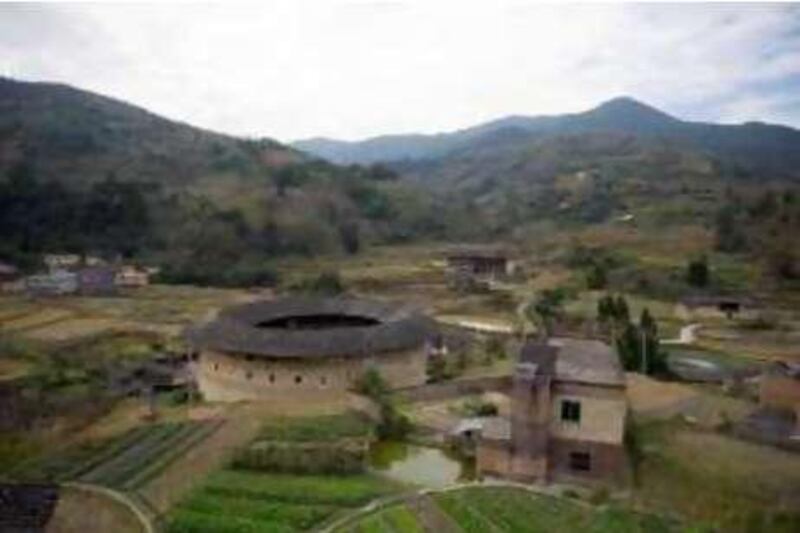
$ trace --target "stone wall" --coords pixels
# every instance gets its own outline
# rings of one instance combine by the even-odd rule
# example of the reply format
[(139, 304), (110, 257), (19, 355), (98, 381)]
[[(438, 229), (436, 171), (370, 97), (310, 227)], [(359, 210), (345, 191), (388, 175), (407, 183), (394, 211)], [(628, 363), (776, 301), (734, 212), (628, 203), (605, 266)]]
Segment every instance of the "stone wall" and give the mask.
[(208, 351), (202, 352), (197, 367), (197, 380), (199, 388), (206, 400), (214, 401), (265, 400), (276, 398), (283, 400), (294, 395), (300, 396), (304, 400), (335, 401), (342, 400), (367, 368), (375, 367), (392, 388), (411, 387), (424, 383), (426, 378), (425, 351), (421, 348), (411, 351), (381, 354), (369, 358), (353, 357), (327, 357), (273, 358)]
[(414, 402), (429, 401), (440, 401), (467, 395), (480, 394), (487, 392), (508, 392), (512, 379), (508, 376), (497, 376), (495, 377), (485, 377), (450, 381), (438, 383), (434, 383), (398, 390), (395, 395), (401, 400)]

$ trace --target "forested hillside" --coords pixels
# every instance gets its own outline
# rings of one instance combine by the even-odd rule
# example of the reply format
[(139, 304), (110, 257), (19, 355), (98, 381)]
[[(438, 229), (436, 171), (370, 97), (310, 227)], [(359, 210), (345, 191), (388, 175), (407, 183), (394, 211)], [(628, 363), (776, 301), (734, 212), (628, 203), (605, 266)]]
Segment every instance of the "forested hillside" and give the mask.
[[(775, 252), (775, 270), (794, 277), (799, 252), (796, 245), (766, 246), (796, 231), (795, 201), (797, 182), (791, 173), (770, 170), (757, 158), (727, 156), (660, 134), (688, 124), (630, 100), (614, 101), (585, 114), (562, 117), (514, 117), (448, 136), (419, 137), (405, 147), (415, 154), (437, 154), (381, 164), (338, 166), (268, 139), (246, 140), (210, 132), (168, 120), (122, 102), (61, 85), (16, 82), (2, 78), (0, 87), (0, 257), (31, 269), (45, 252), (83, 252), (132, 258), (162, 266), (167, 280), (219, 284), (269, 283), (275, 279), (269, 260), (287, 255), (356, 254), (366, 245), (424, 240), (519, 240), (539, 225), (634, 224), (646, 230), (670, 224), (728, 225), (747, 238), (726, 238), (743, 252)], [(784, 153), (798, 132), (791, 130), (775, 144), (770, 139), (780, 130), (769, 126), (767, 136), (752, 135), (752, 149), (769, 145), (774, 168), (787, 166), (800, 152)], [(757, 218), (732, 211), (731, 205), (763, 205)], [(761, 200), (765, 193), (781, 201)]]
[(0, 258), (31, 266), (43, 252), (75, 251), (132, 257), (160, 264), (176, 280), (234, 283), (270, 278), (271, 274), (263, 265), (271, 257), (288, 254), (355, 253), (364, 243), (399, 241), (419, 235), (440, 236), (459, 224), (448, 222), (448, 206), (436, 205), (434, 200), (414, 186), (399, 183), (394, 173), (382, 167), (337, 167), (270, 140), (243, 140), (173, 122), (122, 102), (62, 85), (19, 82), (2, 78), (0, 88)]
[(753, 176), (766, 174), (781, 179), (800, 181), (800, 131), (787, 127), (753, 122), (740, 125), (725, 125), (684, 121), (630, 98), (624, 97), (610, 100), (593, 109), (581, 113), (546, 116), (510, 116), (458, 131), (431, 135), (389, 135), (356, 142), (339, 141), (331, 139), (311, 139), (294, 143), (296, 147), (337, 163), (367, 163), (412, 160), (426, 160), (446, 158), (458, 153), (497, 145), (499, 139), (526, 140), (530, 142), (541, 138), (590, 133), (622, 133), (657, 142), (667, 142), (686, 150), (702, 152), (710, 156), (728, 161)]

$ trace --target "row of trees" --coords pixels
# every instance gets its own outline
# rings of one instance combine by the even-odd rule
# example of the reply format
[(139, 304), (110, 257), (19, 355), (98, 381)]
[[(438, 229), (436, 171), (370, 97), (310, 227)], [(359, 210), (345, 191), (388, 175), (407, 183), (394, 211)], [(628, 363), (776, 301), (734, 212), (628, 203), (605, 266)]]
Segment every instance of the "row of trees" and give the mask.
[(636, 371), (646, 374), (657, 374), (666, 372), (667, 353), (661, 348), (659, 340), (658, 327), (648, 308), (642, 310), (638, 323), (634, 323), (631, 319), (628, 303), (624, 297), (620, 296), (605, 295), (598, 301), (596, 318), (598, 322), (615, 345), (624, 369), (631, 371)]
[[(632, 320), (628, 303), (624, 297), (607, 294), (598, 300), (596, 312), (596, 322), (616, 348), (623, 366), (627, 370), (641, 372), (647, 374), (656, 374), (665, 372), (667, 355), (660, 345), (658, 327), (648, 308), (643, 309), (637, 323)], [(525, 310), (528, 319), (535, 323), (543, 336), (549, 336), (552, 332), (554, 324), (563, 318), (563, 305), (569, 293), (563, 288), (541, 290)]]

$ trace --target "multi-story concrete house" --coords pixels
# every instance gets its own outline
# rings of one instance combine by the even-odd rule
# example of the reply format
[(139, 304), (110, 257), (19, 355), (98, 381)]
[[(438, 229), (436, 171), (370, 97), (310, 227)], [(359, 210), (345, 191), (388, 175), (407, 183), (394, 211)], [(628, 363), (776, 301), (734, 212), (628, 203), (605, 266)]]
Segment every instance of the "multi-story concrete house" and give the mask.
[(477, 467), (482, 475), (505, 477), (522, 481), (548, 482), (555, 481), (600, 481), (621, 484), (626, 479), (627, 463), (623, 442), (627, 409), (625, 376), (617, 357), (608, 345), (596, 340), (552, 339), (547, 342), (527, 343), (523, 348), (511, 383), (511, 418), (495, 418), (484, 425), (477, 451)]

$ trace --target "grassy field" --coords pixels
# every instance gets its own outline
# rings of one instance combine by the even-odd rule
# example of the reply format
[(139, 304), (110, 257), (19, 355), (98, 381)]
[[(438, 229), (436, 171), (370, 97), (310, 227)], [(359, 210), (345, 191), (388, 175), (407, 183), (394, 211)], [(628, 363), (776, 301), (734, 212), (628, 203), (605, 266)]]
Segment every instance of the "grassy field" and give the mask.
[(244, 471), (222, 470), (211, 475), (205, 484), (194, 491), (167, 516), (167, 532), (172, 533), (218, 532), (226, 533), (258, 531), (283, 532), (307, 530), (340, 513), (345, 513), (364, 504), (373, 499), (396, 492), (400, 487), (379, 477), (364, 475), (339, 477), (323, 476), (303, 476), (257, 473)]
[(207, 315), (210, 311), (253, 298), (253, 294), (244, 290), (155, 285), (111, 297), (87, 297), (73, 296), (30, 300), (20, 296), (0, 295), (0, 331), (12, 331), (33, 339), (49, 342), (69, 341), (110, 331), (150, 331), (168, 336), (179, 333), (182, 327)]
[(719, 531), (754, 531), (787, 532), (800, 530), (800, 460), (797, 455), (774, 448), (741, 441), (723, 434), (696, 430), (678, 421), (663, 421), (638, 426), (636, 432), (641, 458), (636, 469), (638, 482), (633, 496), (636, 502), (648, 508), (682, 515), (692, 520), (708, 524)]

